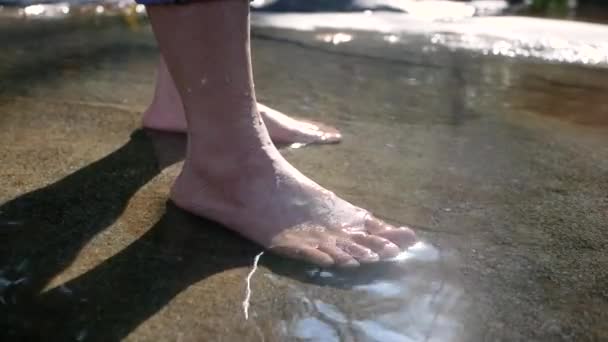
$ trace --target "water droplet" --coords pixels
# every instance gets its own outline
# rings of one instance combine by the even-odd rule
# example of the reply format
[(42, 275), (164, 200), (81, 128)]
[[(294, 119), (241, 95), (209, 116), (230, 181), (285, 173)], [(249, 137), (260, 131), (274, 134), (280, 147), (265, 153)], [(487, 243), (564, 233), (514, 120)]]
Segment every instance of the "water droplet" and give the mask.
[(319, 277), (324, 278), (328, 278), (333, 277), (333, 273), (326, 271), (322, 271), (318, 273)]
[(294, 143), (288, 146), (291, 148), (296, 149), (306, 146), (306, 144), (302, 143)]
[(73, 291), (71, 289), (64, 285), (62, 285), (58, 287), (58, 290), (62, 293), (68, 295), (72, 295), (73, 293)]
[(87, 337), (88, 333), (89, 332), (85, 329), (82, 329), (78, 334), (76, 337), (77, 342), (78, 341), (82, 341)]

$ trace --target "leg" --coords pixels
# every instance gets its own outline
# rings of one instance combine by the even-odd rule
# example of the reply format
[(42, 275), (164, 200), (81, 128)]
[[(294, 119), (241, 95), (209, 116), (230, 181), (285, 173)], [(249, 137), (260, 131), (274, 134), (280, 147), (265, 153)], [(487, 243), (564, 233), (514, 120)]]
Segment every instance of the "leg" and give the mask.
[(174, 84), (163, 58), (161, 56), (159, 65), (157, 69), (157, 75), (154, 95), (150, 105), (143, 115), (143, 126), (147, 128), (158, 130), (176, 132), (185, 132), (187, 128), (186, 118), (180, 96)]
[[(183, 107), (179, 94), (168, 70), (164, 60), (161, 56), (158, 68), (158, 73), (154, 97), (150, 106), (144, 114), (142, 126), (153, 129), (177, 132), (185, 132), (187, 124)], [(294, 119), (282, 113), (258, 103), (258, 109), (266, 125), (273, 142), (286, 144), (295, 143), (337, 143), (341, 138), (340, 133), (335, 129), (325, 125), (310, 121)]]
[(415, 237), (410, 229), (393, 227), (373, 217), (366, 211), (339, 198), (307, 178), (287, 162), (274, 146), (258, 111), (253, 86), (249, 44), (249, 6), (245, 0), (197, 1), (186, 5), (149, 6), (148, 11), (161, 50), (182, 99), (188, 124), (188, 148), (183, 170), (173, 186), (171, 197), (175, 204), (195, 214), (215, 220), (274, 252), (322, 265), (353, 266), (395, 256), (400, 248), (414, 243)]

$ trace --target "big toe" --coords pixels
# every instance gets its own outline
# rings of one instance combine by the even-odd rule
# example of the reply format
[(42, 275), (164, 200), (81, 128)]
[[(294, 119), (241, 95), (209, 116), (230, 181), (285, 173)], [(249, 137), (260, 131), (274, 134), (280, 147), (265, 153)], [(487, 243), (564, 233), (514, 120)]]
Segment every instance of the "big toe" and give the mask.
[(301, 124), (302, 132), (309, 137), (311, 143), (335, 143), (339, 142), (342, 138), (341, 133), (335, 128), (325, 124), (307, 120), (298, 120)]
[(366, 221), (366, 229), (370, 234), (387, 239), (401, 248), (407, 248), (414, 244), (417, 240), (416, 234), (408, 227), (395, 227), (381, 220), (374, 217), (369, 217)]
[(389, 259), (394, 257), (398, 255), (400, 251), (399, 247), (388, 239), (378, 236), (366, 234), (357, 234), (352, 237), (355, 242), (363, 246), (368, 248), (374, 252), (378, 254), (381, 259)]

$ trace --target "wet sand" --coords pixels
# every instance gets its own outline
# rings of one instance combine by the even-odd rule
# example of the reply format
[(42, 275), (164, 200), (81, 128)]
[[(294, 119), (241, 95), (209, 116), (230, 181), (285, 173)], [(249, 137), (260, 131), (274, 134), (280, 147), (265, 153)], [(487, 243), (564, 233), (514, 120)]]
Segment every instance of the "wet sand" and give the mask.
[(608, 143), (607, 70), (476, 55), (440, 47), (428, 49), (412, 35), (410, 48), (388, 44), (369, 53), (382, 39), (361, 35), (347, 46), (318, 44), (317, 34), (254, 28), (254, 64), (259, 100), (282, 111), (335, 125), (344, 131), (343, 144), (282, 150), (290, 161), (321, 184), (390, 221), (415, 226), (423, 240), (399, 262), (347, 272), (320, 269), (264, 254), (251, 280), (251, 297), (247, 321), (243, 309), (247, 277), (259, 248), (214, 224), (183, 212), (166, 202), (168, 189), (180, 166), (185, 137), (139, 130), (141, 115), (152, 95), (157, 52), (149, 27), (136, 21), (102, 17), (94, 21), (75, 19), (24, 24), (18, 21), (3, 21), (0, 37), (0, 207), (0, 325), (1, 340), (154, 341), (557, 341), (608, 340), (608, 251)]

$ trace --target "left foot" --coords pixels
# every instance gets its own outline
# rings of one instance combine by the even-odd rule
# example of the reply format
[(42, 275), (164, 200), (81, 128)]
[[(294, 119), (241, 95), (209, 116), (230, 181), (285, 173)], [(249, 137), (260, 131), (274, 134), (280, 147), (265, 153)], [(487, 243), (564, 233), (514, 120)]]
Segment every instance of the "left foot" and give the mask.
[[(291, 144), (295, 143), (308, 144), (322, 144), (338, 143), (341, 139), (341, 135), (337, 129), (320, 123), (306, 120), (297, 120), (262, 104), (258, 103), (258, 109), (272, 140), (276, 144)], [(174, 99), (159, 100), (155, 98), (153, 102), (143, 115), (143, 127), (158, 130), (174, 132), (186, 132), (187, 128), (187, 124), (182, 110), (181, 103)]]
[[(341, 139), (341, 134), (335, 128), (310, 121), (294, 119), (280, 112), (258, 103), (258, 110), (267, 128), (272, 141), (276, 144), (289, 144), (298, 143), (305, 144), (324, 143), (338, 143)], [(153, 101), (143, 116), (143, 127), (158, 130), (174, 132), (186, 132), (187, 124), (181, 99), (163, 60), (161, 59), (158, 70), (157, 82)]]
[(297, 143), (308, 144), (321, 143), (326, 144), (339, 142), (341, 139), (341, 135), (337, 129), (323, 124), (312, 121), (295, 119), (262, 104), (258, 103), (258, 110), (267, 128), (272, 141), (276, 144), (288, 144)]

